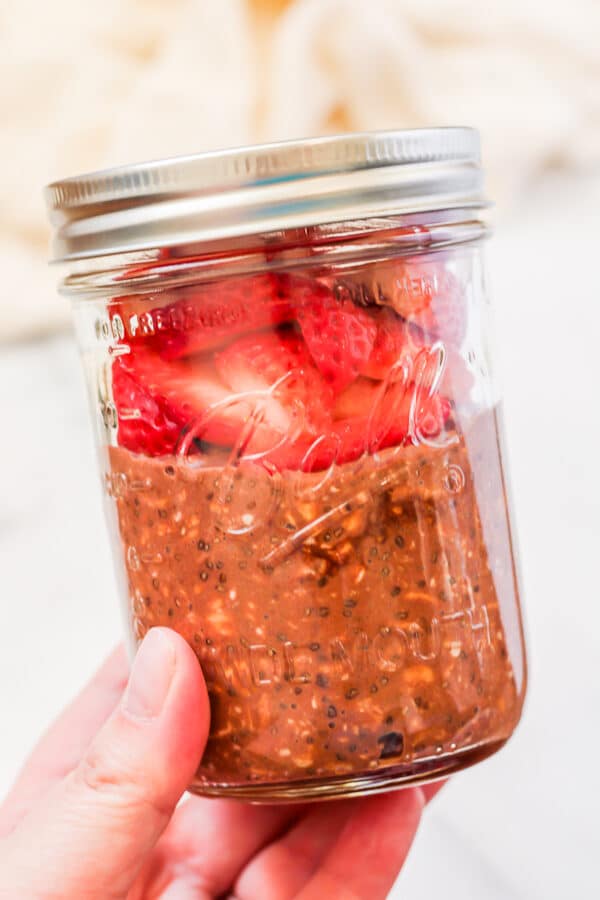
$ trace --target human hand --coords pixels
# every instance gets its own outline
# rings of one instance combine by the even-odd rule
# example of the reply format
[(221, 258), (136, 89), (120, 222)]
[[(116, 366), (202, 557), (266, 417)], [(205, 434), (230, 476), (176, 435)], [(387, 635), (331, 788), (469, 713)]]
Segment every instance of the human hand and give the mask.
[(143, 641), (127, 684), (128, 667), (123, 649), (116, 650), (80, 695), (49, 730), (31, 756), (0, 811), (0, 899), (5, 900), (75, 900), (159, 898), (165, 900), (208, 900), (225, 896), (239, 900), (319, 900), (329, 896), (341, 900), (374, 900), (385, 898), (410, 848), (425, 803), (438, 786), (419, 787), (373, 797), (308, 805), (253, 806), (236, 801), (194, 797), (177, 806), (201, 759), (209, 729), (209, 706), (205, 684), (195, 656), (183, 639), (169, 629), (153, 628)]

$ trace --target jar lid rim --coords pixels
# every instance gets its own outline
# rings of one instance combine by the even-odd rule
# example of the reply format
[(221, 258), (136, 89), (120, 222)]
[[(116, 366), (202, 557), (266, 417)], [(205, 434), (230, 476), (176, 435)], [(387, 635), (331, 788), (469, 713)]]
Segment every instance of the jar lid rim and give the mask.
[(54, 229), (53, 256), (55, 260), (75, 259), (204, 239), (213, 239), (388, 213), (397, 206), (397, 212), (411, 212), (448, 206), (483, 206), (479, 132), (469, 127), (444, 127), (345, 134), (236, 148), (116, 167), (55, 181), (45, 188), (45, 200)]

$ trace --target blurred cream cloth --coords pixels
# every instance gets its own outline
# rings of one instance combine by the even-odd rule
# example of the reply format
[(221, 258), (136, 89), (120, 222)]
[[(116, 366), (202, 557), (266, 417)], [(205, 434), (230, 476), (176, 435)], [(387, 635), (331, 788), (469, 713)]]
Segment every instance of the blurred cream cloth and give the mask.
[(0, 299), (0, 339), (23, 337), (63, 326), (68, 319), (68, 306), (55, 295), (56, 272), (47, 268), (48, 232), (41, 190), (46, 181), (99, 167), (264, 140), (274, 140), (348, 130), (455, 124), (471, 124), (481, 129), (490, 192), (503, 208), (530, 177), (546, 166), (600, 166), (600, 2), (589, 0), (558, 4), (542, 0), (506, 0), (501, 4), (473, 4), (471, 0), (122, 0), (78, 4), (70, 0), (5, 0), (0, 10), (0, 107), (2, 130), (0, 149), (0, 258), (3, 278)]

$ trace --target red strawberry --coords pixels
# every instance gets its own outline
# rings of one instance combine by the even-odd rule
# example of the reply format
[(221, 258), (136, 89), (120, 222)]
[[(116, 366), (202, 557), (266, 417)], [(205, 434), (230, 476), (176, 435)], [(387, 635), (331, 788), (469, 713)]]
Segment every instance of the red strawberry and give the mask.
[(451, 273), (444, 271), (436, 281), (436, 288), (429, 304), (418, 312), (408, 318), (409, 323), (418, 327), (431, 339), (440, 340), (450, 346), (459, 347), (465, 336), (467, 327), (466, 308), (466, 298), (459, 282)]
[(220, 347), (237, 335), (279, 324), (292, 318), (292, 311), (287, 298), (279, 288), (279, 282), (273, 275), (265, 274), (180, 288), (163, 294), (139, 295), (128, 298), (120, 298), (111, 305), (112, 333), (123, 334), (123, 341), (133, 346), (140, 344), (156, 350), (166, 359), (177, 359)]
[(243, 337), (215, 356), (215, 367), (223, 382), (235, 393), (272, 390), (272, 397), (287, 409), (303, 414), (305, 428), (314, 433), (328, 420), (333, 400), (332, 391), (314, 364), (303, 340), (293, 331), (276, 333), (257, 333)]
[(405, 318), (418, 312), (429, 304), (434, 293), (437, 280), (443, 270), (438, 263), (425, 263), (416, 258), (401, 257), (381, 262), (372, 263), (355, 272), (341, 274), (336, 281), (336, 296), (352, 298), (359, 306), (372, 307), (391, 307), (400, 315)]
[(317, 282), (299, 279), (286, 279), (283, 283), (287, 285), (305, 341), (315, 363), (328, 384), (337, 394), (355, 379), (370, 357), (376, 337), (377, 327), (370, 313), (357, 307), (349, 300), (338, 300), (328, 288)]
[(445, 422), (449, 417), (451, 409), (449, 401), (435, 393), (430, 395), (427, 385), (418, 386), (412, 379), (409, 383), (400, 381), (383, 384), (360, 378), (338, 398), (334, 411), (336, 418), (336, 432), (344, 436), (343, 461), (356, 457), (356, 451), (362, 439), (362, 448), (370, 453), (406, 442), (418, 442), (423, 437), (430, 438), (439, 434)]
[(271, 401), (270, 412), (273, 417), (278, 416), (277, 427), (271, 427), (262, 416), (252, 419), (257, 402), (254, 397), (236, 398), (218, 378), (211, 364), (197, 360), (167, 362), (154, 353), (139, 348), (130, 355), (118, 358), (113, 365), (113, 396), (118, 416), (118, 443), (132, 451), (154, 456), (177, 452), (185, 454), (195, 452), (199, 440), (230, 448), (243, 438), (245, 452), (263, 452), (281, 443), (281, 432), (291, 427), (291, 418), (275, 400)]
[[(424, 331), (430, 339), (440, 339), (456, 346), (460, 345), (466, 330), (464, 293), (459, 282), (446, 266), (443, 260), (436, 258), (429, 260), (421, 257), (392, 260), (368, 266), (359, 272), (344, 276), (338, 283), (338, 293), (345, 297), (353, 297), (366, 306), (391, 308), (401, 317)], [(371, 374), (362, 369), (362, 374)]]
[(122, 360), (118, 358), (112, 366), (112, 386), (114, 402), (117, 410), (118, 424), (118, 444), (130, 450), (150, 456), (165, 455), (173, 451), (180, 433), (180, 424), (172, 420), (168, 410), (164, 409)]
[[(309, 443), (300, 440), (287, 453), (286, 466), (308, 472), (314, 472), (328, 468), (334, 463), (339, 465), (357, 460), (366, 452), (372, 454), (393, 446), (421, 442), (439, 435), (451, 412), (451, 407), (448, 399), (436, 395), (420, 398), (414, 383), (407, 385), (392, 381), (386, 385), (360, 377), (338, 397), (334, 409), (334, 420), (321, 436)], [(274, 454), (273, 461), (278, 461)]]
[(407, 346), (407, 336), (405, 323), (393, 312), (388, 309), (382, 309), (373, 314), (377, 327), (376, 335), (371, 354), (365, 364), (361, 366), (360, 373), (371, 378), (382, 380), (386, 378), (392, 368), (400, 359)]

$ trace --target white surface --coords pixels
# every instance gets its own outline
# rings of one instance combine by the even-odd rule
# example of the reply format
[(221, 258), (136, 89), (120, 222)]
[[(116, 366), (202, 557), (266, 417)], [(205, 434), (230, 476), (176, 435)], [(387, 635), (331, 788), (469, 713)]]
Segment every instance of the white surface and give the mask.
[[(598, 353), (600, 334), (599, 248), (600, 179), (548, 181), (526, 197), (489, 246), (505, 394), (505, 405), (530, 652), (530, 690), (523, 723), (507, 748), (486, 763), (458, 776), (430, 808), (394, 896), (418, 900), (441, 896), (447, 900), (580, 900), (596, 895), (597, 885), (600, 718), (600, 594), (597, 558), (600, 547), (600, 484), (598, 462), (600, 439)], [(0, 562), (2, 574), (0, 653), (0, 702), (3, 713), (0, 747), (0, 794), (5, 791), (32, 742), (119, 637), (120, 626), (82, 380), (74, 345), (67, 337), (5, 349), (0, 354), (0, 403), (2, 427), (0, 446)]]

